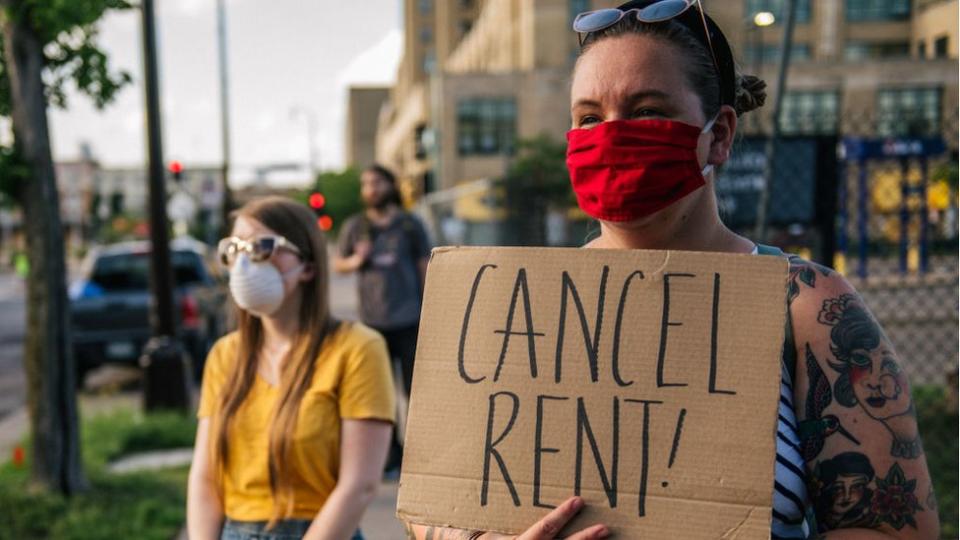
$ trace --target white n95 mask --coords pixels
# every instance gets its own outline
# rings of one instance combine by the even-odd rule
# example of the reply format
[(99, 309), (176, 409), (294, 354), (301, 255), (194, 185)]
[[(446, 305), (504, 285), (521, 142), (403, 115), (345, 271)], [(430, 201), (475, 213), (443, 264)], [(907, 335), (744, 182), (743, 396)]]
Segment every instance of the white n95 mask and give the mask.
[(235, 301), (241, 308), (255, 316), (260, 317), (270, 316), (278, 310), (284, 299), (284, 289), (283, 276), (269, 261), (257, 262), (252, 262), (246, 253), (241, 253), (230, 270), (229, 281), (229, 289)]

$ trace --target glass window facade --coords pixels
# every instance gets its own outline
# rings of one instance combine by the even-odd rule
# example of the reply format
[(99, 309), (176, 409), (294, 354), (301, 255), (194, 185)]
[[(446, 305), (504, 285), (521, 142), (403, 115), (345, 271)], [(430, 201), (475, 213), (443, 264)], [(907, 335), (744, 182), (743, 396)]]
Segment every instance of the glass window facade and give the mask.
[(517, 107), (514, 98), (468, 98), (460, 101), (457, 106), (457, 131), (458, 151), (461, 156), (478, 155), (512, 154), (515, 148)]
[(812, 91), (788, 91), (784, 96), (780, 117), (780, 126), (782, 133), (790, 135), (827, 135), (834, 134), (838, 131), (839, 109), (839, 93), (835, 90), (814, 90)]
[(940, 58), (947, 58), (949, 53), (949, 36), (943, 36), (935, 39), (934, 44), (934, 57), (939, 59)]
[(844, 58), (848, 61), (859, 61), (875, 59), (892, 59), (909, 57), (910, 53), (910, 46), (909, 42), (863, 42), (853, 41), (846, 44), (844, 52)]
[(846, 20), (850, 22), (881, 21), (894, 21), (909, 20), (911, 9), (911, 0), (846, 0), (845, 7)]
[(935, 135), (940, 131), (941, 113), (941, 90), (937, 88), (903, 88), (879, 90), (877, 98), (878, 136), (930, 136)]
[[(779, 44), (763, 44), (758, 46), (754, 45), (747, 46), (744, 52), (744, 61), (750, 64), (755, 63), (759, 61), (763, 63), (775, 63), (780, 61), (780, 48)], [(792, 61), (803, 61), (810, 60), (812, 54), (810, 45), (805, 43), (794, 43), (791, 48), (791, 57)]]

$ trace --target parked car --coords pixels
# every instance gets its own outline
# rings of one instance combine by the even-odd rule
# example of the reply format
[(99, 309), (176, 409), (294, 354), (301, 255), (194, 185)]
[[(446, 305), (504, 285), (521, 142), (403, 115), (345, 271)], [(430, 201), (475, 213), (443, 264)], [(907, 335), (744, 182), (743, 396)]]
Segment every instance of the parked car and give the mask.
[[(150, 311), (152, 300), (149, 283), (151, 243), (138, 241), (118, 243), (92, 249), (83, 263), (80, 280), (71, 285), (72, 344), (78, 369), (78, 383), (82, 384), (85, 375), (89, 370), (106, 363), (115, 363), (135, 365), (146, 342), (151, 336)], [(194, 377), (200, 379), (206, 355), (215, 340), (225, 332), (227, 295), (224, 279), (210, 259), (206, 245), (191, 239), (178, 239), (171, 242), (171, 260), (175, 289), (175, 311), (178, 336), (191, 358)]]

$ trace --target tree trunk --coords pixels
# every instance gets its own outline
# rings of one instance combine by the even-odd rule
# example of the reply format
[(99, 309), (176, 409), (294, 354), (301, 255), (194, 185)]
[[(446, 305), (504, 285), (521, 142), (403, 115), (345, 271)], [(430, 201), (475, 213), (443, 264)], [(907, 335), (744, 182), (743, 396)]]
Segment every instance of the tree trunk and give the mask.
[(27, 281), (27, 331), (24, 355), (24, 365), (28, 384), (27, 397), (32, 429), (32, 478), (42, 486), (66, 494), (71, 494), (85, 488), (85, 481), (80, 460), (79, 433), (74, 379), (76, 370), (70, 344), (69, 308), (65, 284), (66, 274), (63, 233), (59, 213), (59, 200), (50, 146), (42, 72), (44, 65), (42, 45), (30, 24), (29, 11), (23, 7), (24, 0), (0, 0), (0, 6), (6, 8), (7, 16), (2, 18), (6, 65), (10, 81), (15, 148), (30, 170), (30, 178), (20, 186), (30, 271)]

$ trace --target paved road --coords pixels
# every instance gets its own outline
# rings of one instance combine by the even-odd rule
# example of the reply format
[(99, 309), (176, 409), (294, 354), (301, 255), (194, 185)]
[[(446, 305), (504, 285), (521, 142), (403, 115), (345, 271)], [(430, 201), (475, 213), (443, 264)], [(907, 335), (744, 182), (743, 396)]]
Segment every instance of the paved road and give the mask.
[(0, 420), (9, 415), (21, 407), (25, 402), (25, 378), (22, 365), (23, 341), (25, 330), (25, 295), (23, 282), (12, 273), (4, 272), (0, 274)]

